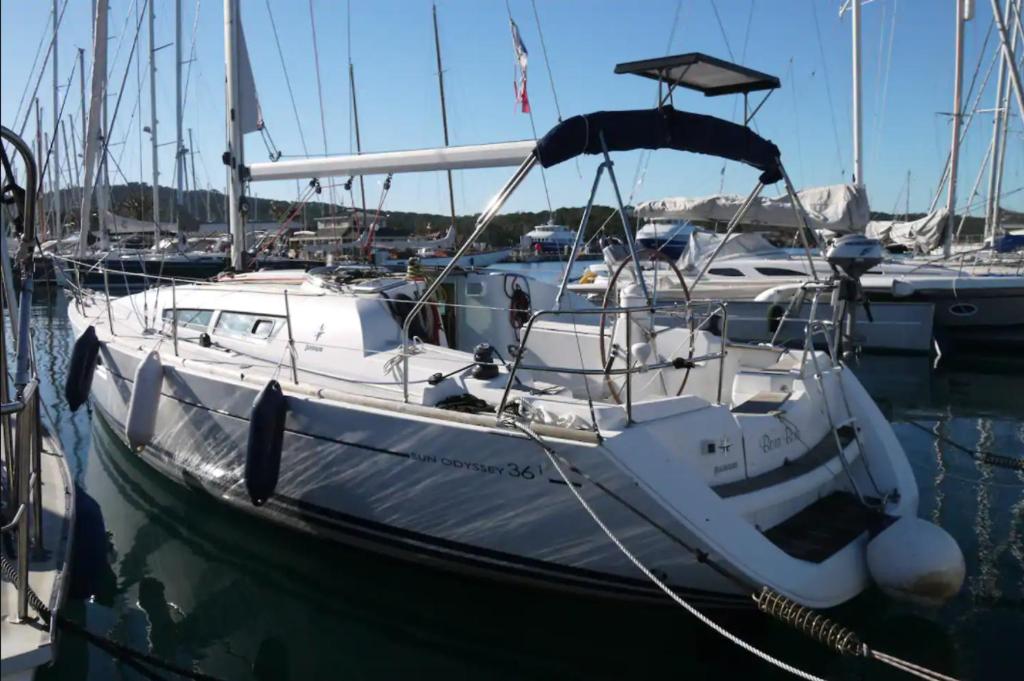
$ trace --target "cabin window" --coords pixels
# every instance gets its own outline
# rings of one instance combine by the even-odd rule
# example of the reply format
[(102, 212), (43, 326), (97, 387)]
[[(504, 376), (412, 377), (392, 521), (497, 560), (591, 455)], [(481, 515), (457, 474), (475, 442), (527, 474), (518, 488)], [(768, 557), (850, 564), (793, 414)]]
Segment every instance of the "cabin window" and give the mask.
[(806, 276), (804, 272), (791, 269), (775, 267), (756, 267), (756, 269), (760, 274), (768, 276), (793, 276), (802, 277)]
[(735, 277), (744, 276), (743, 272), (737, 269), (733, 268), (713, 268), (709, 270), (709, 274), (720, 276), (724, 276)]
[(216, 333), (247, 337), (258, 339), (268, 339), (278, 327), (284, 321), (282, 317), (233, 312), (222, 312), (218, 318), (215, 329)]
[(208, 326), (213, 314), (213, 310), (185, 309), (165, 309), (162, 314), (163, 319), (165, 323), (170, 323), (172, 315), (176, 318), (178, 326), (181, 326), (194, 329), (205, 330)]

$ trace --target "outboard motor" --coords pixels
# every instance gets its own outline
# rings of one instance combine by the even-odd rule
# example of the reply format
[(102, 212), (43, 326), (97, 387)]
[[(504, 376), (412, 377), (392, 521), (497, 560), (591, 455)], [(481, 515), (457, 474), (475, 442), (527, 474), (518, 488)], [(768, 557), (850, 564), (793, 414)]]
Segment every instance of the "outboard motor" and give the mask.
[(862, 236), (850, 234), (837, 239), (825, 253), (826, 259), (832, 268), (837, 286), (832, 301), (833, 308), (838, 314), (837, 353), (844, 356), (844, 341), (846, 346), (845, 354), (852, 354), (854, 347), (856, 316), (856, 306), (859, 302), (864, 305), (868, 319), (872, 320), (869, 302), (864, 295), (860, 279), (864, 274), (884, 260), (884, 252), (880, 241)]

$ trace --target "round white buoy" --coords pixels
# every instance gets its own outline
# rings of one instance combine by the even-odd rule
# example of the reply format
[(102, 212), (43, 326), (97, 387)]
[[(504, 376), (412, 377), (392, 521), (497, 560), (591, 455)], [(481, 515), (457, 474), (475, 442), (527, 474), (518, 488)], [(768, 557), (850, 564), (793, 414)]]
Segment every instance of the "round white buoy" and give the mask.
[(896, 521), (868, 543), (866, 556), (869, 572), (878, 586), (888, 595), (919, 603), (932, 605), (944, 602), (958, 593), (965, 578), (965, 561), (960, 548), (951, 535), (933, 523), (913, 516), (905, 516)]
[(156, 351), (151, 351), (139, 365), (136, 370), (125, 425), (125, 434), (131, 448), (137, 451), (141, 449), (151, 441), (155, 432), (157, 410), (161, 393), (163, 377), (163, 370), (159, 355)]

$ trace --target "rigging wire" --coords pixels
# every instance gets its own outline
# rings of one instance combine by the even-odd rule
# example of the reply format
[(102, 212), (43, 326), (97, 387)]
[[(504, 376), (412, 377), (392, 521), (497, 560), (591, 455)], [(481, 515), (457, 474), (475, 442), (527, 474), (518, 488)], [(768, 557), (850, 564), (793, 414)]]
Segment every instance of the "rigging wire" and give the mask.
[[(653, 152), (650, 150), (640, 150), (630, 192), (627, 203), (632, 204), (637, 193), (642, 185), (646, 175), (651, 156)], [(682, 0), (677, 0), (672, 20), (668, 39), (665, 50), (666, 55), (670, 54), (679, 23), (682, 7)], [(609, 220), (606, 220), (591, 239), (601, 232), (607, 224)], [(656, 99), (655, 106), (660, 105), (660, 99)]]
[[(50, 138), (44, 160), (39, 169), (38, 186), (37, 192), (42, 196), (45, 174), (56, 141), (60, 131), (55, 129)], [(65, 106), (71, 87), (71, 82), (74, 77), (77, 66), (77, 62), (73, 62), (71, 71), (64, 89), (65, 90), (56, 119), (58, 122), (62, 119)]]
[(882, 133), (884, 125), (891, 69), (892, 57), (895, 37), (898, 0), (893, 0), (888, 35), (888, 45), (885, 51), (884, 70), (881, 65), (882, 61), (881, 55), (883, 40), (879, 44), (880, 51), (879, 62), (880, 79), (882, 84), (881, 89), (880, 105), (876, 111), (874, 137), (873, 162), (877, 162), (880, 154)]
[[(54, 40), (51, 36), (50, 44), (42, 65), (31, 96), (28, 100), (29, 103), (36, 98), (38, 92), (49, 61), (50, 56), (53, 52), (55, 48)], [(18, 137), (23, 137), (25, 128), (26, 128), (31, 111), (30, 105), (25, 108), (24, 117), (18, 133)], [(65, 0), (64, 4), (57, 19), (57, 28), (60, 28), (69, 0)]]
[(47, 22), (44, 27), (31, 68), (28, 74), (13, 118), (16, 121), (20, 117), (27, 93), (34, 73), (40, 57), (42, 53), (42, 49), (48, 35), (52, 35), (50, 29), (52, 18), (52, 12), (48, 14)]
[(709, 0), (720, 32), (721, 34), (731, 61), (735, 62), (736, 60), (723, 24), (717, 5), (716, 0)]
[[(545, 169), (542, 165), (540, 168), (542, 181), (549, 217), (549, 221), (553, 221), (553, 211)], [(532, 135), (535, 143), (538, 139), (532, 107), (528, 107), (527, 113), (530, 121)], [(510, 24), (514, 23), (514, 21), (509, 0), (506, 0), (506, 7)], [(514, 52), (516, 47), (514, 35), (513, 38), (513, 44)]]
[[(322, 88), (320, 64), (315, 16), (313, 0), (309, 0), (308, 5), (312, 36), (312, 42), (320, 117), (322, 135), (324, 150), (324, 155), (328, 156), (328, 141), (326, 127), (326, 121)], [(329, 194), (331, 205), (330, 211), (332, 218), (335, 214), (335, 194), (333, 188), (329, 188)]]
[(828, 102), (831, 124), (837, 157), (842, 175), (846, 176), (846, 170), (841, 149), (840, 138), (836, 120), (835, 107), (832, 95), (830, 81), (821, 32), (816, 6), (817, 4), (816, 0), (810, 0), (811, 7), (817, 42), (818, 49), (822, 65), (822, 69), (827, 101)]
[[(965, 119), (959, 139), (959, 144), (963, 143), (974, 119), (982, 96), (986, 88), (994, 68), (1001, 56), (999, 50), (994, 54), (977, 93), (973, 94), (988, 43), (992, 33), (994, 21), (990, 26), (979, 55), (977, 63), (967, 92), (963, 99), (970, 100), (974, 95), (974, 100), (969, 109), (970, 113), (960, 115)], [(927, 213), (932, 213), (945, 186), (945, 182), (951, 169), (950, 164), (952, 150), (950, 147), (947, 152), (943, 170), (930, 206)]]
[(287, 68), (280, 41), (276, 22), (272, 12), (269, 0), (265, 0), (265, 3), (273, 34), (274, 39), (292, 109), (295, 118), (302, 147), (305, 156), (309, 157), (309, 152), (304, 133), (295, 98), (291, 80)]

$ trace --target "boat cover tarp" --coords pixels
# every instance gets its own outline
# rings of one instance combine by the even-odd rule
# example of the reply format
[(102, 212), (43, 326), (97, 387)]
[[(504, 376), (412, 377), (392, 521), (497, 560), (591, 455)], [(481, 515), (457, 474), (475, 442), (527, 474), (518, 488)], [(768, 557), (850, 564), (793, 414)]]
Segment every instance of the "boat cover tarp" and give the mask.
[[(743, 232), (732, 235), (717, 254), (716, 261), (722, 261), (731, 258), (760, 255), (765, 256), (778, 255), (782, 250), (767, 240), (762, 234), (755, 232)], [(699, 271), (710, 258), (723, 239), (723, 235), (701, 230), (696, 230), (690, 234), (688, 246), (677, 263), (680, 268), (689, 272)]]
[(161, 233), (175, 233), (177, 229), (176, 223), (159, 223), (155, 224), (151, 221), (143, 221), (118, 215), (108, 211), (105, 214), (105, 222), (109, 233), (114, 234), (130, 234), (145, 233), (149, 234), (153, 233), (155, 228), (159, 228)]
[(865, 230), (865, 235), (879, 240), (885, 245), (901, 245), (920, 253), (927, 253), (939, 246), (942, 242), (948, 219), (948, 211), (943, 209), (932, 213), (922, 218), (911, 221), (900, 221), (890, 220), (869, 222)]
[[(806, 189), (797, 193), (805, 212), (808, 227), (839, 233), (862, 233), (870, 220), (870, 209), (866, 189), (859, 185), (841, 184)], [(635, 209), (639, 216), (647, 218), (663, 218), (726, 222), (733, 218), (745, 200), (741, 195), (714, 195), (700, 198), (674, 197), (639, 203)], [(750, 207), (741, 220), (742, 224), (781, 228), (800, 228), (788, 195), (776, 198), (759, 197)]]
[(538, 142), (536, 151), (542, 167), (550, 167), (582, 154), (602, 154), (602, 137), (608, 151), (667, 148), (715, 156), (744, 163), (762, 171), (760, 182), (773, 184), (782, 178), (779, 149), (772, 142), (761, 137), (747, 127), (714, 117), (662, 107), (658, 109), (615, 111), (601, 111), (572, 117), (556, 125)]
[(1008, 253), (1020, 250), (1024, 250), (1024, 232), (1020, 233), (1007, 233), (997, 238), (994, 243), (994, 251), (1001, 253)]

